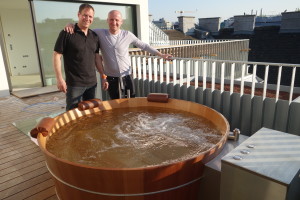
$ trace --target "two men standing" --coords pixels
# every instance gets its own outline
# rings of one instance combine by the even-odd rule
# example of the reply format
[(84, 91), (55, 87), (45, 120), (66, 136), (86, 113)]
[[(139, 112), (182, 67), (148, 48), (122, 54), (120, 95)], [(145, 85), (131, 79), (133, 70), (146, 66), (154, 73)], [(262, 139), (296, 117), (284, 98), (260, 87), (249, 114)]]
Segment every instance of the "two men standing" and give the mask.
[[(137, 38), (131, 31), (121, 30), (121, 26), (124, 21), (120, 12), (116, 10), (112, 10), (108, 14), (107, 22), (110, 29), (96, 29), (93, 31), (87, 29), (92, 22), (94, 10), (88, 7), (79, 11), (78, 15), (79, 21), (76, 25), (71, 24), (65, 27), (65, 31), (61, 32), (54, 49), (54, 67), (60, 91), (66, 92), (67, 100), (67, 110), (73, 108), (79, 103), (80, 99), (84, 100), (95, 96), (95, 82), (96, 78), (94, 68), (95, 64), (101, 75), (103, 88), (108, 90), (111, 99), (127, 97), (135, 97), (135, 90), (131, 75), (131, 63), (129, 55), (129, 45), (132, 44), (141, 49), (150, 52), (151, 54), (159, 56), (165, 59), (171, 59), (172, 56), (168, 54), (163, 54)], [(66, 87), (61, 74), (60, 66), (58, 61), (63, 53), (64, 59), (66, 75)], [(80, 58), (69, 62), (69, 57), (71, 61), (74, 55)], [(99, 54), (99, 48), (101, 49), (102, 57)], [(76, 42), (79, 37), (81, 42)], [(87, 33), (83, 35), (85, 28)], [(79, 62), (79, 60), (85, 61), (87, 62)], [(104, 66), (102, 66), (102, 58), (103, 62)], [(93, 90), (94, 96), (91, 94)], [(130, 94), (126, 93), (130, 90)], [(77, 91), (74, 92), (74, 87)], [(93, 42), (96, 44), (91, 44)]]

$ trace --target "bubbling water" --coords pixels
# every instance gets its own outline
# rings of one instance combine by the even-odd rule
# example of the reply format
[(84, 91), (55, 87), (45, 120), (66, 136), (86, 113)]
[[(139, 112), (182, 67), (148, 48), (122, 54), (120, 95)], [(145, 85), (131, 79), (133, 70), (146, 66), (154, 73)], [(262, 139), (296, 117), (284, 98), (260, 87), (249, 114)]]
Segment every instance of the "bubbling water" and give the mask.
[(187, 112), (171, 109), (152, 107), (141, 107), (137, 108), (121, 108), (99, 112), (92, 115), (84, 116), (62, 127), (48, 139), (46, 147), (48, 151), (60, 158), (74, 162), (91, 166), (113, 168), (128, 168), (147, 167), (174, 163), (192, 158), (209, 149), (221, 140), (222, 136), (220, 132), (214, 124), (206, 119)]

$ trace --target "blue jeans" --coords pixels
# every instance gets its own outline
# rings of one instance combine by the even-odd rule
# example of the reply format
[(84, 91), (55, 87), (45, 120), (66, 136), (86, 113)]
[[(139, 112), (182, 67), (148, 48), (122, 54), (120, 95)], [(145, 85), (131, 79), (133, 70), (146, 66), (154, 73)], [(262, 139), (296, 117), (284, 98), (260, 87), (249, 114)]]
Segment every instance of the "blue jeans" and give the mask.
[(96, 85), (89, 87), (77, 87), (67, 86), (66, 99), (66, 111), (70, 110), (74, 108), (78, 107), (78, 103), (82, 101), (93, 99), (95, 98), (95, 93), (97, 85), (96, 83)]

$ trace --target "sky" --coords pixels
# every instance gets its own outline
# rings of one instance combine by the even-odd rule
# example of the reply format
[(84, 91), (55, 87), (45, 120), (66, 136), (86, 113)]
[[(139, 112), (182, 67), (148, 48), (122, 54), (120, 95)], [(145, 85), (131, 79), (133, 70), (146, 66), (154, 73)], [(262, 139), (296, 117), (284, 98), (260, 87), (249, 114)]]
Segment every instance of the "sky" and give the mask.
[(240, 0), (216, 0), (212, 1), (192, 0), (148, 0), (149, 14), (153, 15), (151, 19), (156, 21), (163, 17), (166, 21), (173, 22), (178, 21), (177, 17), (181, 14), (174, 11), (187, 11), (181, 15), (184, 16), (195, 16), (195, 23), (198, 18), (202, 18), (221, 17), (221, 21), (225, 20), (236, 15), (253, 14), (260, 15), (261, 11), (263, 15), (275, 15), (279, 14), (284, 11), (291, 12), (295, 11), (296, 9), (300, 10), (300, 0), (250, 0), (246, 1)]

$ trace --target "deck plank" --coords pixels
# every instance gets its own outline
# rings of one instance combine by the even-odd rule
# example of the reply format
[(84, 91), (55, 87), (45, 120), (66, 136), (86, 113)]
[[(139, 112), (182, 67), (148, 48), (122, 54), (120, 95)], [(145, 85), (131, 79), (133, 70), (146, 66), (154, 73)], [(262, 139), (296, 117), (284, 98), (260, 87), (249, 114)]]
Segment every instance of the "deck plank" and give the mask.
[(44, 161), (44, 159), (43, 154), (42, 156), (40, 152), (35, 152), (31, 154), (30, 154), (27, 156), (19, 157), (18, 159), (14, 159), (5, 163), (0, 165), (0, 176), (17, 171), (20, 169), (22, 169), (31, 165), (33, 159), (37, 161)]
[[(50, 172), (49, 174), (48, 171), (46, 167), (42, 166), (41, 168), (37, 169), (36, 170), (18, 177), (9, 180), (1, 184), (0, 185), (0, 191), (7, 191), (11, 188), (17, 189), (20, 186), (20, 184), (25, 183), (27, 184), (31, 182), (31, 180), (46, 173), (47, 174), (50, 176)], [(18, 186), (18, 187), (14, 187), (14, 186)]]
[(54, 189), (53, 187), (53, 183), (52, 179), (48, 179), (48, 180), (42, 182), (31, 187), (16, 193), (15, 191), (14, 194), (4, 199), (6, 200), (10, 200), (29, 199), (35, 199), (33, 200), (39, 199), (43, 199), (47, 197), (52, 196), (50, 192), (52, 191), (47, 191), (47, 193), (44, 193), (46, 189)]
[[(36, 158), (38, 156), (40, 156), (40, 152), (38, 150), (34, 151), (33, 152), (31, 148), (30, 150), (24, 151), (21, 152), (16, 154), (17, 153), (11, 152), (12, 154), (11, 156), (7, 156), (2, 159), (0, 166), (0, 170), (10, 167), (11, 165), (15, 165), (18, 164), (22, 162), (27, 162), (25, 161), (30, 160)], [(1, 170), (0, 172), (1, 174)]]
[[(5, 97), (0, 99), (0, 199), (7, 200), (58, 200), (55, 191), (54, 183), (45, 165), (45, 158), (37, 145), (25, 134), (13, 125), (14, 122), (21, 122), (25, 120), (43, 117), (47, 113), (62, 111), (63, 106), (48, 106), (42, 102), (48, 102), (58, 98), (64, 101), (64, 94), (58, 93), (52, 93), (50, 94), (42, 95), (28, 98), (20, 99), (14, 96)], [(30, 107), (30, 110), (25, 110), (29, 105), (42, 103), (43, 107)]]
[(16, 167), (18, 168), (11, 166), (12, 170), (8, 170), (8, 172), (4, 175), (1, 178), (0, 184), (1, 183), (3, 183), (7, 181), (23, 175), (29, 173), (38, 169), (45, 166), (45, 162), (40, 158), (44, 158), (42, 157), (41, 156), (37, 162), (35, 158), (33, 163), (33, 160), (27, 167), (26, 165), (22, 168)]
[(11, 187), (6, 189), (4, 194), (2, 198), (6, 198), (10, 196), (12, 196), (16, 193), (22, 192), (24, 190), (29, 189), (34, 186), (40, 184), (46, 180), (52, 179), (51, 178), (50, 174), (45, 172), (46, 173), (39, 175), (41, 176), (36, 176), (29, 180), (23, 182), (19, 184), (17, 190), (15, 189), (17, 188)]

